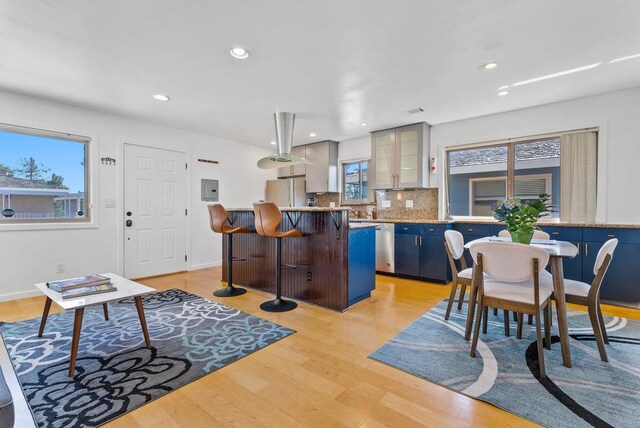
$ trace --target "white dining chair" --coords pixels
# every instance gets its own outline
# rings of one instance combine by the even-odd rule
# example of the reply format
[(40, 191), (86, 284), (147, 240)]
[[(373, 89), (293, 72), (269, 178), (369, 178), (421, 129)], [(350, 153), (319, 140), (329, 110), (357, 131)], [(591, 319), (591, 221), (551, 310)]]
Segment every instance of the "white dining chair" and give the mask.
[[(550, 235), (547, 233), (543, 231), (539, 230), (534, 230), (533, 232), (533, 239), (539, 239), (546, 240), (550, 239)], [(504, 229), (500, 231), (499, 230), (498, 236), (501, 237), (511, 237), (511, 236), (508, 230)]]
[[(477, 292), (478, 305), (470, 355), (475, 357), (483, 315), (486, 321), (486, 307), (492, 307), (515, 312), (519, 314), (530, 314), (535, 316), (538, 359), (541, 380), (546, 378), (543, 346), (550, 347), (550, 298), (552, 293), (550, 289), (540, 285), (540, 275), (549, 261), (549, 253), (543, 249), (533, 246), (515, 243), (499, 242), (481, 242), (471, 246), (470, 251), (474, 261), (473, 276), (474, 288)], [(545, 341), (542, 340), (541, 314), (544, 314), (544, 327)], [(486, 334), (486, 322), (482, 332)]]
[(587, 307), (591, 325), (593, 330), (601, 361), (608, 362), (606, 350), (604, 345), (609, 343), (603, 316), (601, 311), (599, 294), (604, 277), (609, 266), (618, 243), (618, 239), (610, 239), (602, 246), (597, 255), (594, 265), (593, 271), (595, 278), (591, 284), (569, 279), (564, 279), (565, 291), (565, 299), (567, 303), (571, 303)]
[[(444, 232), (445, 242), (445, 248), (451, 268), (452, 275), (451, 290), (446, 312), (445, 316), (445, 320), (449, 319), (450, 313), (455, 300), (455, 296), (458, 286), (461, 285), (457, 309), (461, 311), (466, 291), (466, 286), (471, 285), (472, 273), (472, 268), (468, 268), (465, 260), (463, 256), (464, 250), (464, 240), (463, 236), (460, 232), (452, 230), (448, 230)], [(457, 261), (460, 263), (460, 270), (458, 270)]]

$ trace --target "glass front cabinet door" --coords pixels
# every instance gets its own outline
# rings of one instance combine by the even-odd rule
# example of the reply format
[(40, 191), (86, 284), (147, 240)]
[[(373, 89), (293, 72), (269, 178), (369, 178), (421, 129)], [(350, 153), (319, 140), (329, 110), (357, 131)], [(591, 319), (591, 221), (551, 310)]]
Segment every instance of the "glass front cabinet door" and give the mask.
[(372, 148), (373, 168), (375, 172), (375, 189), (395, 189), (428, 187), (428, 126), (425, 122), (372, 133)]

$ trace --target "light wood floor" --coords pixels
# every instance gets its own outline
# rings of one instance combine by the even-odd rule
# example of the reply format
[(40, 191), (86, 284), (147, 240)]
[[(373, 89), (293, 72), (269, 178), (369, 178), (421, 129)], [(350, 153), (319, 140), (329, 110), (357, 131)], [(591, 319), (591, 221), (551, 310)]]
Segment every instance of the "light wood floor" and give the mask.
[[(344, 426), (350, 427), (473, 426), (508, 427), (533, 425), (527, 421), (482, 402), (469, 398), (367, 358), (367, 356), (437, 303), (447, 296), (449, 287), (377, 275), (376, 289), (372, 298), (358, 304), (345, 313), (339, 313), (304, 304), (291, 312), (280, 314), (262, 312), (257, 306), (271, 296), (251, 290), (245, 295), (229, 299), (218, 299), (211, 292), (220, 285), (221, 269), (214, 268), (139, 281), (161, 290), (178, 288), (295, 329), (297, 333), (202, 378), (109, 423), (108, 427), (135, 427), (288, 426), (321, 427)], [(0, 303), (0, 313), (4, 321), (14, 321), (41, 315), (44, 299), (39, 297)], [(640, 311), (604, 306), (603, 311), (608, 314), (640, 319)]]

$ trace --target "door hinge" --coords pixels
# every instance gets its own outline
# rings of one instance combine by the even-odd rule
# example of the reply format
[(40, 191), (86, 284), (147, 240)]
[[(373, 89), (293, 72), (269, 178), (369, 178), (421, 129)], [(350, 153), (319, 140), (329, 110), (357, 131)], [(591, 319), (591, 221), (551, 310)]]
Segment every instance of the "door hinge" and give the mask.
[(188, 163), (185, 163), (185, 170), (188, 169)]
[(188, 215), (188, 211), (189, 210), (185, 209), (185, 215)]
[(185, 253), (185, 263), (188, 259), (188, 257)]

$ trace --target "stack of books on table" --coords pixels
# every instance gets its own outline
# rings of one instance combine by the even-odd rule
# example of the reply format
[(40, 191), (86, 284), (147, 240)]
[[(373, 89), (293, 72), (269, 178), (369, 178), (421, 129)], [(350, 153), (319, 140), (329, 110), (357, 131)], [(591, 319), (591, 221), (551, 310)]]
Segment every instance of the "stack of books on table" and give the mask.
[(89, 276), (85, 276), (56, 281), (47, 282), (47, 287), (54, 291), (62, 293), (62, 299), (68, 299), (75, 298), (102, 293), (116, 291), (117, 287), (112, 283), (110, 278), (99, 275), (93, 275)]

